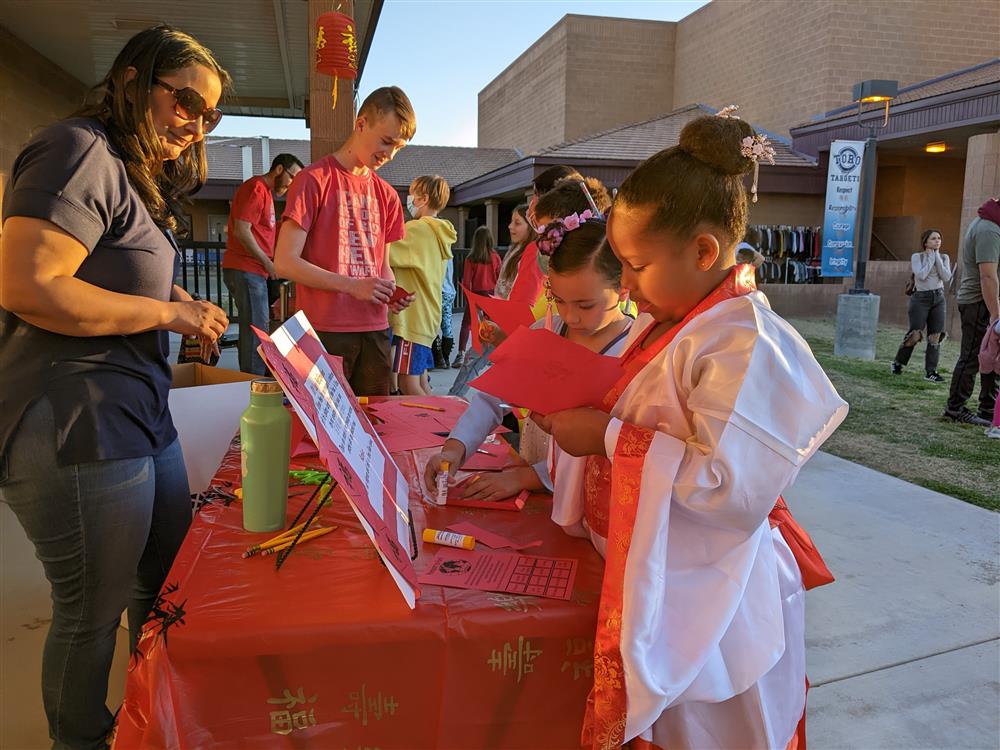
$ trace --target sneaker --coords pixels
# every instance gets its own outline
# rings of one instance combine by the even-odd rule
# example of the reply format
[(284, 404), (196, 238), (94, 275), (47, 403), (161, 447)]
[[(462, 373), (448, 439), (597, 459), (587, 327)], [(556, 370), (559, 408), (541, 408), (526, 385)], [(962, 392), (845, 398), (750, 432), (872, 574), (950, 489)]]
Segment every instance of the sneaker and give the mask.
[(451, 366), (454, 369), (459, 369), (463, 366), (464, 360), (464, 355), (460, 352), (456, 357), (454, 361)]
[(948, 419), (957, 423), (965, 424), (969, 424), (982, 427), (991, 427), (990, 420), (984, 419), (966, 408), (958, 412), (947, 410), (942, 414), (943, 418)]
[(985, 431), (986, 438), (996, 439), (1000, 439), (1000, 426), (993, 425)]
[(936, 372), (932, 372), (925, 375), (925, 380), (930, 382), (937, 383), (942, 383), (946, 380)]
[(903, 367), (895, 361), (891, 362), (891, 371), (893, 375), (901, 375), (903, 371)]

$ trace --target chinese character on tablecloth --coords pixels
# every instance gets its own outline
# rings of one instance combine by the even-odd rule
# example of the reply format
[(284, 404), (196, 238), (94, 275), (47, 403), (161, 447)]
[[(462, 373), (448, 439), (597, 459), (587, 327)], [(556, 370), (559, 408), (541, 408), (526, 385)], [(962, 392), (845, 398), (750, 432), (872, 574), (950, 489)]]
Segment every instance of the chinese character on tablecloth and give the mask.
[(574, 682), (584, 676), (592, 679), (593, 673), (593, 652), (594, 644), (593, 640), (579, 637), (566, 640), (566, 656), (560, 671), (564, 673), (572, 669)]
[(374, 696), (369, 693), (366, 685), (362, 684), (360, 690), (349, 693), (350, 703), (342, 708), (342, 712), (351, 713), (357, 719), (361, 721), (363, 726), (368, 726), (369, 719), (380, 720), (386, 715), (393, 716), (398, 708), (398, 703), (393, 696), (384, 696), (380, 690)]
[(542, 609), (541, 605), (535, 600), (535, 597), (521, 596), (499, 593), (490, 593), (486, 598), (497, 607), (509, 612), (520, 612), (527, 613), (532, 607), (538, 610)]
[[(295, 694), (288, 688), (284, 689), (282, 697), (266, 699), (269, 704), (285, 706), (284, 710), (270, 711), (270, 731), (275, 734), (288, 735), (294, 730), (303, 730), (316, 725), (316, 720), (313, 707), (306, 711), (304, 707), (315, 702), (319, 696), (317, 694), (307, 699), (303, 688), (300, 686)], [(295, 707), (300, 705), (304, 706), (298, 711), (292, 711)]]
[(518, 684), (522, 681), (525, 674), (533, 672), (533, 662), (542, 653), (542, 649), (532, 649), (530, 641), (519, 635), (516, 646), (510, 642), (506, 642), (500, 650), (494, 648), (487, 662), (493, 673), (501, 672), (504, 676), (516, 674)]

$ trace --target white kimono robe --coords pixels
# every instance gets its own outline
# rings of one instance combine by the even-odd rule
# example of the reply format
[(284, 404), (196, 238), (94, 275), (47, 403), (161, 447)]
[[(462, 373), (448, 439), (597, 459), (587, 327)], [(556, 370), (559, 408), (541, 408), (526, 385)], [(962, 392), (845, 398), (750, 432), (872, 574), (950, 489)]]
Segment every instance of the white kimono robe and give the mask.
[[(794, 735), (805, 701), (804, 594), (797, 563), (777, 529), (769, 528), (768, 513), (808, 459), (845, 418), (848, 409), (798, 333), (771, 310), (763, 293), (754, 292), (718, 303), (689, 321), (673, 340), (636, 375), (614, 406), (604, 442), (613, 467), (622, 422), (655, 430), (642, 466), (638, 505), (624, 571), (620, 648), (627, 702), (624, 741), (640, 736), (662, 748), (784, 748)], [(654, 321), (641, 315), (629, 339), (634, 340)], [(563, 507), (564, 520), (582, 511)], [(595, 541), (604, 554), (606, 540)]]

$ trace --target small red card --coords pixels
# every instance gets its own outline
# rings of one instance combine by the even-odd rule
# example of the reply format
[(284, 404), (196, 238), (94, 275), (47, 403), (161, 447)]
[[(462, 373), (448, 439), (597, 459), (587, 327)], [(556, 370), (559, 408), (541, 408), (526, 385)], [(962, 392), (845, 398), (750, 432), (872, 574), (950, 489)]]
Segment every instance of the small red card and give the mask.
[(488, 501), (464, 498), (459, 496), (460, 489), (475, 480), (474, 476), (450, 488), (446, 505), (454, 507), (463, 507), (515, 511), (522, 510), (529, 495), (528, 491), (524, 490), (514, 497), (498, 501)]
[(389, 300), (389, 304), (394, 304), (409, 296), (412, 294), (399, 285), (398, 284), (395, 288), (395, 290)]

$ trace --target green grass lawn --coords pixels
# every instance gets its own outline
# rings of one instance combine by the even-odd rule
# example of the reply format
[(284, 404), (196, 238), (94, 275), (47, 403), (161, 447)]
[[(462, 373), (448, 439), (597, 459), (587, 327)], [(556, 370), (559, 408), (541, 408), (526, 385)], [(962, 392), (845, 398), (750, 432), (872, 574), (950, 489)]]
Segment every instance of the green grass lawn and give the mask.
[[(1000, 441), (987, 439), (982, 428), (956, 424), (940, 419), (947, 399), (951, 370), (958, 357), (958, 341), (947, 340), (943, 343), (939, 371), (947, 381), (938, 385), (923, 380), (923, 343), (918, 345), (910, 364), (901, 376), (891, 375), (889, 365), (904, 334), (904, 329), (880, 325), (877, 338), (877, 358), (874, 363), (834, 357), (834, 325), (832, 321), (797, 319), (790, 321), (804, 337), (842, 396), (850, 405), (850, 412), (844, 423), (822, 448), (828, 452), (876, 470), (995, 511), (1000, 510)], [(970, 407), (975, 410), (976, 402), (970, 399)], [(978, 398), (978, 383), (974, 398)]]

